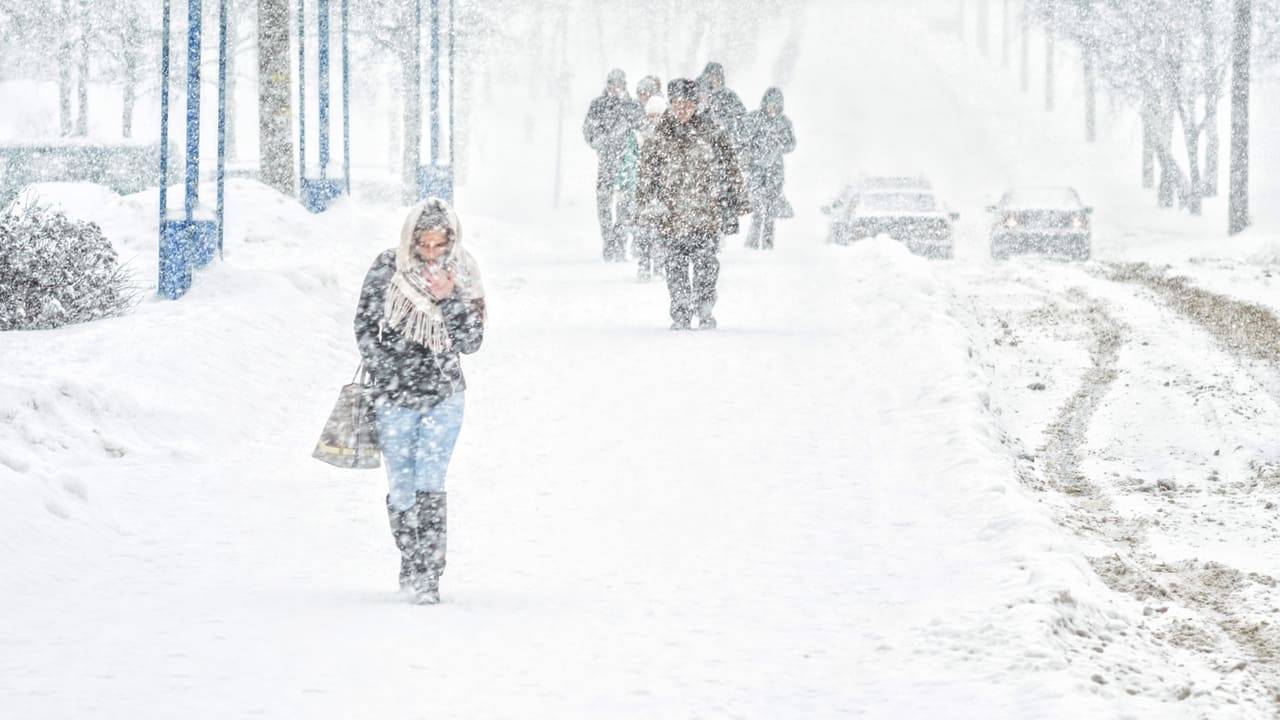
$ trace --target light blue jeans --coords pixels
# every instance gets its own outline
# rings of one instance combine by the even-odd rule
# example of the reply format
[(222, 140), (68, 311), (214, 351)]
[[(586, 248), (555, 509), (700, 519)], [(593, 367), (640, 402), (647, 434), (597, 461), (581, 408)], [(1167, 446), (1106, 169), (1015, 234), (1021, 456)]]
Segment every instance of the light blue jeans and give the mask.
[(416, 492), (444, 492), (446, 473), (462, 425), (464, 412), (464, 393), (457, 393), (423, 412), (380, 402), (375, 405), (379, 438), (390, 485), (389, 505), (400, 512), (413, 507)]

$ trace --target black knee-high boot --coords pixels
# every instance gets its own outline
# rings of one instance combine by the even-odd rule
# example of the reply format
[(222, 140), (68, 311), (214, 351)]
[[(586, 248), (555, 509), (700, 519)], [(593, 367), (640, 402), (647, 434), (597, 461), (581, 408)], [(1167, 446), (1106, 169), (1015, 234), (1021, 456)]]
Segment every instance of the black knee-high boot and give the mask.
[(413, 580), (416, 601), (421, 604), (435, 604), (439, 602), (439, 581), (446, 565), (447, 527), (446, 492), (418, 492), (416, 498), (415, 508), (418, 512), (418, 532), (415, 556), (416, 573)]
[(412, 587), (416, 561), (415, 555), (419, 542), (419, 521), (420, 515), (417, 504), (407, 510), (402, 511), (392, 508), (389, 494), (386, 499), (389, 520), (394, 539), (401, 556), (399, 576), (399, 584), (401, 589)]

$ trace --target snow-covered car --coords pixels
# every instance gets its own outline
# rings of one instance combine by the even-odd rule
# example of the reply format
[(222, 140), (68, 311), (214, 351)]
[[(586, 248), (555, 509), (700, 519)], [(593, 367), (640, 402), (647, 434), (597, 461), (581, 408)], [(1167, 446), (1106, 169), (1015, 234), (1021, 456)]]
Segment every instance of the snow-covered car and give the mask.
[(879, 188), (857, 191), (845, 206), (832, 213), (831, 240), (839, 245), (884, 234), (902, 243), (913, 253), (921, 256), (948, 259), (954, 255), (954, 223), (960, 215), (947, 209), (928, 186), (918, 184), (913, 187)]
[[(893, 190), (915, 190), (932, 191), (932, 185), (928, 179), (915, 176), (868, 176), (854, 183), (847, 184), (835, 199), (821, 209), (827, 215), (837, 216), (851, 204), (859, 193)], [(833, 242), (835, 238), (828, 238)]]
[(1093, 209), (1084, 205), (1074, 189), (1067, 187), (1015, 188), (1005, 193), (998, 204), (987, 208), (994, 217), (990, 235), (990, 251), (993, 258), (998, 260), (1005, 259), (1014, 254), (1038, 253), (1078, 260), (1088, 260), (1091, 253), (1091, 217)]

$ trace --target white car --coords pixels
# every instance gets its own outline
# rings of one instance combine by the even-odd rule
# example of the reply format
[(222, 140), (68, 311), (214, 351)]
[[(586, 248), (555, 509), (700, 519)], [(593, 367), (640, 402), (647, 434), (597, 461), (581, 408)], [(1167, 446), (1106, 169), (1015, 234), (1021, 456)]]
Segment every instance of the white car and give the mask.
[(990, 235), (990, 250), (992, 258), (1002, 260), (1013, 254), (1040, 253), (1076, 260), (1088, 260), (1091, 254), (1091, 217), (1093, 209), (1084, 205), (1074, 189), (1067, 187), (1034, 187), (1014, 189), (1005, 193), (998, 204), (987, 208), (994, 217)]
[(832, 209), (831, 241), (841, 245), (867, 238), (885, 234), (904, 244), (914, 254), (932, 258), (949, 259), (954, 256), (954, 224), (959, 218), (959, 214), (948, 210), (923, 180), (900, 187), (879, 187), (855, 192), (842, 206)]

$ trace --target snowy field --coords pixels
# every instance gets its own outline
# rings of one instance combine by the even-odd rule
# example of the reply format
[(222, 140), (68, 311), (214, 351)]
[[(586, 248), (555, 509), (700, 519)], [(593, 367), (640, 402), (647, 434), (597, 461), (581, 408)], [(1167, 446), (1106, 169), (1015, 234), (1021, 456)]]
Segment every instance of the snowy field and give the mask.
[[(458, 194), (468, 244), (484, 269), (490, 316), (484, 349), (466, 359), (468, 416), (450, 472), (450, 557), (439, 607), (413, 607), (395, 592), (396, 555), (386, 523), (384, 474), (331, 469), (308, 456), (336, 394), (357, 366), (351, 316), (368, 263), (396, 237), (405, 209), (356, 199), (317, 217), (251, 180), (230, 183), (227, 257), (198, 273), (193, 291), (178, 303), (154, 299), (156, 193), (122, 197), (91, 185), (42, 186), (41, 198), (101, 224), (149, 296), (128, 316), (58, 330), (0, 334), (0, 718), (33, 718), (747, 718), (1274, 718), (1280, 710), (1280, 352), (1268, 326), (1239, 336), (1220, 316), (1248, 303), (1280, 315), (1280, 219), (1260, 193), (1258, 230), (1228, 242), (1217, 203), (1202, 222), (1157, 210), (1137, 186), (1138, 155), (1128, 117), (1117, 110), (1097, 146), (1083, 149), (1075, 116), (1044, 114), (1007, 73), (890, 3), (809, 2), (753, 60), (729, 66), (729, 81), (753, 108), (767, 85), (782, 83), (800, 147), (788, 161), (788, 191), (799, 217), (780, 226), (777, 252), (748, 253), (738, 237), (725, 241), (716, 333), (669, 333), (664, 287), (636, 282), (633, 266), (600, 263), (589, 150), (570, 152), (564, 208), (544, 208), (546, 154), (481, 143), (472, 179)], [(832, 247), (818, 208), (857, 173), (927, 173), (962, 216), (956, 261), (924, 261), (886, 237)], [(1096, 209), (1094, 260), (1076, 265), (1028, 257), (996, 265), (987, 257), (984, 206), (1010, 183), (1073, 183)], [(1167, 284), (1182, 275), (1206, 302), (1190, 309)], [(521, 119), (491, 114), (493, 136), (512, 136)]]

